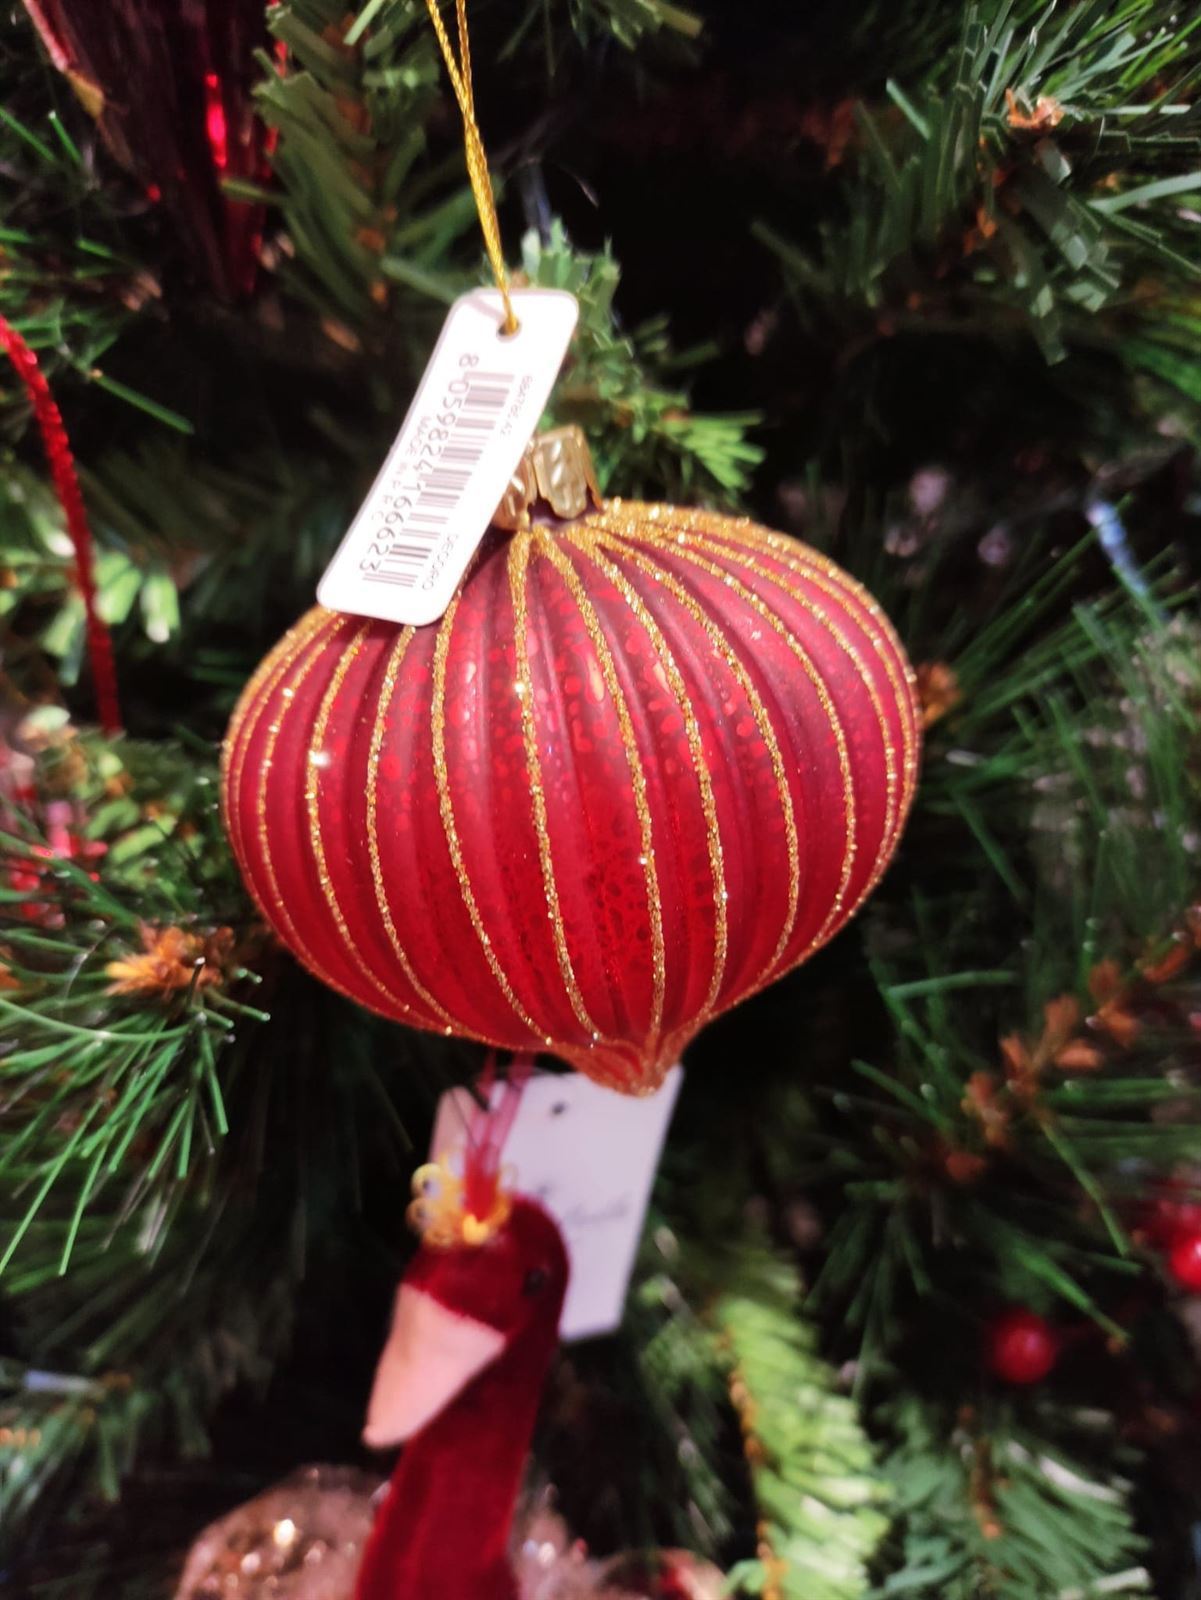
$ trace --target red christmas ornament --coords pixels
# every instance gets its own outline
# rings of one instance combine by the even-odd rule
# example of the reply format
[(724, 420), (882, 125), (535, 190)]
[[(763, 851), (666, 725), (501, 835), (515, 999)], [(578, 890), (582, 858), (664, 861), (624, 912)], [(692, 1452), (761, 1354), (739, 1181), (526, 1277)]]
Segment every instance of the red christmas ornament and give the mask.
[(1180, 1287), (1192, 1293), (1201, 1293), (1201, 1230), (1190, 1233), (1180, 1233), (1172, 1245), (1167, 1258), (1169, 1272)]
[(1059, 1342), (1055, 1331), (1044, 1318), (1026, 1309), (1016, 1308), (1004, 1313), (995, 1320), (988, 1331), (988, 1358), (991, 1369), (1006, 1382), (1023, 1385), (1037, 1383), (1050, 1373), (1058, 1358)]
[(837, 932), (877, 884), (899, 841), (916, 783), (920, 733), (912, 674), (892, 629), (869, 594), (822, 555), (740, 518), (615, 500), (570, 521), (548, 516), (507, 535), (494, 529), (458, 597), (438, 623), (418, 629), (312, 610), (259, 666), (234, 713), (224, 751), (224, 801), (230, 838), (250, 890), (283, 941), (313, 973), (367, 1007), (419, 1027), (463, 1034), (516, 1051), (548, 1049), (599, 1081), (628, 1092), (650, 1092), (705, 1022), (804, 960)]

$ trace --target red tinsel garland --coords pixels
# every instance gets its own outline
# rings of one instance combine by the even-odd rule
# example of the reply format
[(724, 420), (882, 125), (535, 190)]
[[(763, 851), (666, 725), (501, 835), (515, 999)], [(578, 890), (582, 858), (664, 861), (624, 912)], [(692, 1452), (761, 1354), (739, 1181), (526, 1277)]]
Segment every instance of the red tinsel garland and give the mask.
[(235, 299), (254, 292), (264, 214), (262, 205), (231, 197), (225, 180), (266, 181), (271, 135), (254, 112), (253, 91), (260, 74), (255, 51), (270, 49), (266, 0), (104, 0), (25, 0), (25, 7), (56, 68), (66, 76), (111, 156), (137, 179), (146, 196), (168, 214), (181, 252), (218, 295)]
[(59, 410), (34, 352), (7, 320), (0, 316), (0, 342), (12, 361), (30, 401), (43, 441), (53, 482), (65, 517), (75, 556), (76, 580), (85, 608), (87, 644), (100, 725), (111, 736), (122, 730), (111, 636), (98, 614), (94, 567), (93, 540), (66, 430)]

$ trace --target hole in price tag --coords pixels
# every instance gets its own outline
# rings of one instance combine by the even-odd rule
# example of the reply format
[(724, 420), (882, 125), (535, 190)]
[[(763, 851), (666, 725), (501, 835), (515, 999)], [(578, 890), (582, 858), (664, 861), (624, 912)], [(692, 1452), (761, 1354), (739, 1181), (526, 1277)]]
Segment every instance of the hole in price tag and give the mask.
[(377, 478), (318, 586), (318, 598), (327, 608), (404, 624), (421, 625), (435, 621), (446, 611), (539, 422), (577, 323), (578, 305), (573, 294), (558, 290), (516, 290), (511, 296), (519, 327), (503, 334), (504, 306), (499, 291), (479, 288), (454, 302), (399, 434)]

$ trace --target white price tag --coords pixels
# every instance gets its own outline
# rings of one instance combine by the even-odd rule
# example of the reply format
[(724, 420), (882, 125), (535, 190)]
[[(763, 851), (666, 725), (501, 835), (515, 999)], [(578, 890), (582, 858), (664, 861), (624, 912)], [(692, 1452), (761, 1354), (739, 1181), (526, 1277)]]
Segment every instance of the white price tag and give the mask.
[[(502, 1165), (513, 1170), (517, 1191), (537, 1199), (554, 1215), (563, 1232), (571, 1261), (571, 1275), (559, 1331), (565, 1341), (608, 1333), (620, 1324), (630, 1277), (661, 1149), (682, 1080), (682, 1068), (677, 1064), (654, 1095), (636, 1098), (616, 1094), (577, 1074), (533, 1076), (527, 1084), (503, 1150)], [(436, 1160), (461, 1150), (474, 1102), (468, 1090), (454, 1089), (441, 1098), (430, 1152)], [(497, 1084), (492, 1097), (495, 1105), (504, 1086)]]
[(318, 600), (329, 609), (419, 626), (437, 620), (447, 608), (537, 426), (566, 353), (579, 314), (575, 296), (564, 290), (513, 290), (511, 297), (519, 328), (513, 335), (503, 335), (503, 302), (497, 289), (478, 289), (459, 298), (452, 307), (402, 427), (377, 478), (318, 586)]

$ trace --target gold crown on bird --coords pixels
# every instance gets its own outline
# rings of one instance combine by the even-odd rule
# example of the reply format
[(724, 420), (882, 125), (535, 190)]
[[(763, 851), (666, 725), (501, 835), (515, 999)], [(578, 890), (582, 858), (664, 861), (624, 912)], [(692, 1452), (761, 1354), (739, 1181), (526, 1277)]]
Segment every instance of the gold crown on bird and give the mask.
[(512, 1211), (515, 1177), (512, 1167), (501, 1164), (501, 1153), (518, 1110), (524, 1085), (532, 1071), (532, 1058), (522, 1055), (513, 1062), (496, 1098), (492, 1095), (496, 1079), (495, 1056), (490, 1056), (479, 1086), (481, 1098), (468, 1118), (462, 1150), (444, 1153), (415, 1171), (412, 1182), (413, 1198), (406, 1212), (409, 1223), (420, 1235), (423, 1243), (437, 1249), (484, 1245), (505, 1225)]
[[(489, 1195), (484, 1185), (472, 1182), (467, 1172), (456, 1172), (457, 1154), (446, 1153), (416, 1169), (412, 1182), (413, 1198), (407, 1209), (408, 1221), (426, 1245), (440, 1250), (462, 1245), (475, 1247), (486, 1243), (507, 1221), (511, 1213), (514, 1176), (512, 1169), (506, 1166), (495, 1174)], [(461, 1160), (469, 1162), (471, 1153), (469, 1149)]]

